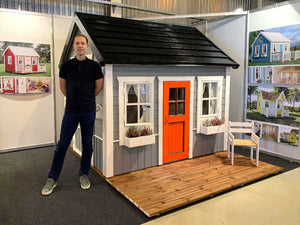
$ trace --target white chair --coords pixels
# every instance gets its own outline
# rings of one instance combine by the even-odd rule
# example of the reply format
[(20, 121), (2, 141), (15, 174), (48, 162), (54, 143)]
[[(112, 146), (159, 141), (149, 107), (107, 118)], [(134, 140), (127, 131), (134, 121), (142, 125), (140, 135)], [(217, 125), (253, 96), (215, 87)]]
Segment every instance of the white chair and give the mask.
[[(228, 157), (230, 160), (230, 146), (231, 148), (231, 164), (234, 165), (234, 146), (247, 146), (251, 148), (251, 152), (250, 157), (252, 161), (253, 157), (253, 149), (255, 146), (256, 150), (256, 166), (260, 165), (259, 164), (259, 138), (254, 132), (254, 122), (233, 122), (229, 121), (229, 125), (228, 132), (229, 132), (228, 139)], [(247, 133), (251, 133), (251, 139), (235, 139), (233, 135), (233, 133), (242, 133), (240, 134)]]

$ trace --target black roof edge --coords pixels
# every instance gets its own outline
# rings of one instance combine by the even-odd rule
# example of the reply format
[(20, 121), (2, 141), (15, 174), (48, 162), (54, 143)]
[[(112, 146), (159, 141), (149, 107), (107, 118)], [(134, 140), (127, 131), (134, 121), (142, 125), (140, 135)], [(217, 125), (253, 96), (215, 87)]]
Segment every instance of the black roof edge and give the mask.
[(71, 29), (70, 29), (66, 39), (65, 45), (63, 49), (63, 50), (59, 63), (59, 68), (60, 68), (62, 63), (67, 59), (68, 53), (72, 47), (71, 40), (74, 38), (78, 28), (76, 25), (76, 23), (74, 19), (73, 20), (71, 25)]

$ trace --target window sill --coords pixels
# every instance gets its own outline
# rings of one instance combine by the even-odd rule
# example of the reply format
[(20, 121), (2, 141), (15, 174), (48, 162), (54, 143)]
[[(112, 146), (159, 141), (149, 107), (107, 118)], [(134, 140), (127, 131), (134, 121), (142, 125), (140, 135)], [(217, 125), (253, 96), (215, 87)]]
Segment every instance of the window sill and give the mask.
[(147, 145), (154, 144), (155, 142), (155, 135), (153, 134), (154, 135), (149, 135), (137, 137), (131, 138), (125, 137), (125, 146), (129, 148), (131, 148)]
[(205, 126), (201, 126), (200, 129), (200, 133), (207, 135), (215, 134), (217, 133), (221, 133), (225, 131), (225, 125), (223, 124), (224, 125), (216, 126), (208, 126), (210, 127)]

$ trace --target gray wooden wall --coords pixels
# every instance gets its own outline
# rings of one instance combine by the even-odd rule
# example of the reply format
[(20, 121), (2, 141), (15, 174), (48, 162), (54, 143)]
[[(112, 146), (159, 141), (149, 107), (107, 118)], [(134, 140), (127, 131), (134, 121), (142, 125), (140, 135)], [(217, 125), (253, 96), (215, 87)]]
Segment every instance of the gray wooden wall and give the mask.
[[(119, 84), (117, 78), (119, 76), (131, 76), (136, 75), (145, 76), (145, 73), (133, 73), (125, 75), (126, 68), (118, 72), (118, 69), (114, 67), (113, 70), (114, 77), (113, 80), (113, 104), (114, 126), (114, 175), (116, 175), (128, 172), (146, 168), (158, 165), (158, 135), (156, 138), (156, 143), (152, 145), (141, 146), (136, 148), (128, 148), (125, 146), (119, 146), (119, 88)], [(154, 85), (154, 134), (158, 134), (158, 82), (159, 81), (155, 80)]]
[[(158, 81), (157, 77), (162, 76), (207, 76), (225, 76), (226, 72), (226, 67), (220, 67), (219, 68), (213, 67), (189, 66), (184, 67), (174, 66), (138, 66), (129, 65), (131, 66), (114, 65), (113, 70), (113, 111), (114, 119), (114, 175), (116, 175), (128, 172), (158, 165), (158, 136), (156, 136), (156, 143), (152, 145), (137, 147), (139, 148), (128, 148), (124, 146), (119, 146), (119, 114), (118, 116), (119, 108), (119, 85), (117, 77), (122, 76), (154, 76), (156, 77), (154, 85), (154, 133), (158, 135)], [(194, 144), (193, 142), (194, 150), (193, 157), (209, 154), (223, 150), (223, 134), (209, 135), (198, 134), (193, 130)], [(193, 128), (196, 129), (197, 125), (197, 92), (198, 88), (197, 79), (195, 79), (194, 94), (194, 115)], [(225, 99), (225, 83), (223, 89), (223, 95)], [(223, 117), (224, 115), (224, 99), (223, 101)]]

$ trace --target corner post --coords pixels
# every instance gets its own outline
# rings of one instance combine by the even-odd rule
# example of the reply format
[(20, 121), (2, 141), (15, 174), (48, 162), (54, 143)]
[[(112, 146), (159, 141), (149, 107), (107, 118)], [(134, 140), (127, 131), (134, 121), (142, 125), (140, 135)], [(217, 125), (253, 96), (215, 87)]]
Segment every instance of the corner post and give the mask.
[(225, 124), (224, 141), (224, 148), (223, 146), (224, 151), (229, 150), (227, 149), (228, 145), (228, 124), (229, 120), (230, 98), (230, 68), (228, 67), (226, 67), (226, 75), (225, 80), (226, 78), (225, 98), (225, 111), (224, 120)]
[(105, 64), (104, 77), (104, 99), (103, 122), (103, 157), (103, 175), (108, 178), (113, 176), (114, 159), (113, 144), (113, 65), (111, 64), (107, 64), (106, 66)]

